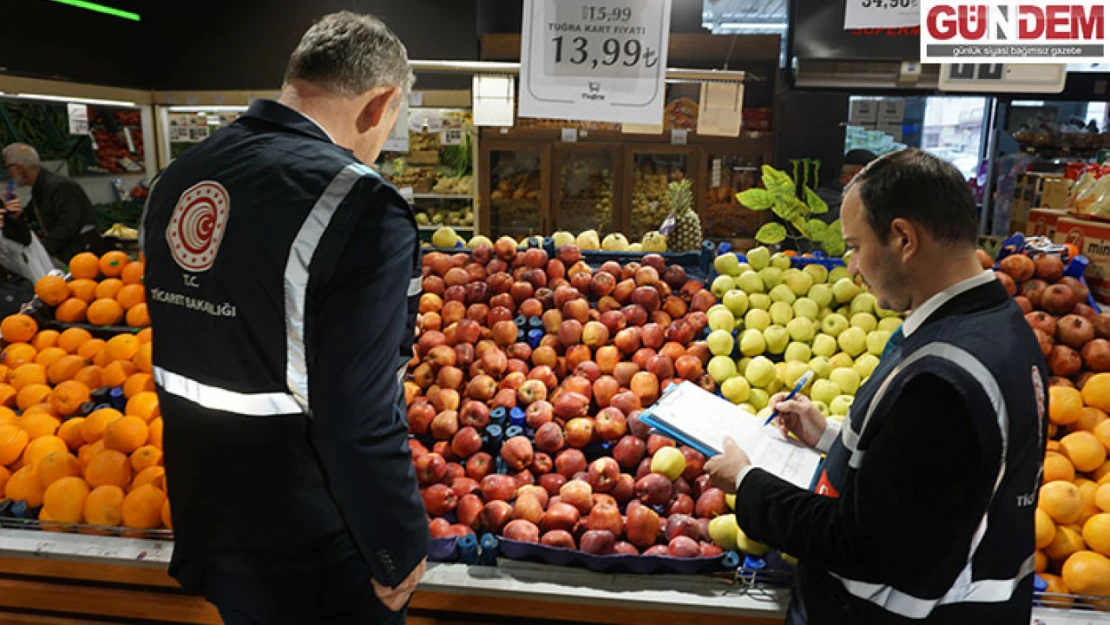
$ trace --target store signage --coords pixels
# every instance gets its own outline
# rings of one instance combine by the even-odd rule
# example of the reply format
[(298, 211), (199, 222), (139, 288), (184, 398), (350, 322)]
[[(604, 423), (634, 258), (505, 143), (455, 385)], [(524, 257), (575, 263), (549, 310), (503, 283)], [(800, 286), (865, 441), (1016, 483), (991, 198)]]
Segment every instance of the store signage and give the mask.
[(514, 81), (510, 77), (492, 76), (474, 76), (472, 84), (472, 102), (473, 118), (475, 126), (493, 126), (510, 127), (514, 125)]
[(708, 82), (702, 84), (697, 125), (697, 134), (702, 135), (733, 137), (739, 136), (741, 126), (744, 91), (743, 85), (739, 83), (712, 83)]
[(408, 103), (402, 100), (396, 121), (391, 129), (389, 134), (382, 149), (389, 152), (409, 152), (409, 107)]
[(88, 105), (77, 103), (67, 103), (67, 111), (69, 131), (70, 135), (89, 135)]
[(922, 33), (921, 38), (921, 61), (925, 63), (963, 63), (983, 60), (995, 63), (1028, 64), (1042, 63), (1095, 62), (1110, 60), (1107, 38), (1107, 0), (1027, 0), (1019, 2), (987, 2), (983, 0), (921, 0)]
[(655, 124), (662, 120), (665, 101), (665, 80), (672, 0), (525, 0), (523, 12), (519, 115), (529, 117), (626, 123)]
[(919, 26), (921, 17), (919, 0), (847, 0), (844, 19), (844, 30), (856, 29), (897, 28)]

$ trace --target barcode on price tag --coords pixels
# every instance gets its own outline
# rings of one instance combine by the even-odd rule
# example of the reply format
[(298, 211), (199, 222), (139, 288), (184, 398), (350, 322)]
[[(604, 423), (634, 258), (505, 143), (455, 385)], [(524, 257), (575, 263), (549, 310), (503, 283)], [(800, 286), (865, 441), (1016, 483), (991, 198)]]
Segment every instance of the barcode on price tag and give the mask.
[(460, 128), (447, 128), (441, 134), (441, 144), (446, 146), (455, 145), (461, 145), (463, 138), (463, 130)]

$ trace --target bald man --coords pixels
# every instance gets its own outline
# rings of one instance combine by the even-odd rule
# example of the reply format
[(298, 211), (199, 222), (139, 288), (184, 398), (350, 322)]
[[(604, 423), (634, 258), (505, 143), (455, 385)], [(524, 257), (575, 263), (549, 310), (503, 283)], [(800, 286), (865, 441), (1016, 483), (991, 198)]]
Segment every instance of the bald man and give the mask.
[[(80, 234), (86, 226), (95, 226), (96, 222), (94, 210), (89, 199), (79, 184), (68, 178), (43, 169), (37, 150), (26, 144), (17, 143), (6, 146), (2, 151), (3, 162), (9, 176), (20, 186), (31, 186), (32, 197), (26, 219), (38, 233), (45, 248), (56, 261), (65, 264), (75, 255), (86, 248)], [(17, 197), (3, 202), (7, 219), (19, 218), (24, 212), (24, 207)]]

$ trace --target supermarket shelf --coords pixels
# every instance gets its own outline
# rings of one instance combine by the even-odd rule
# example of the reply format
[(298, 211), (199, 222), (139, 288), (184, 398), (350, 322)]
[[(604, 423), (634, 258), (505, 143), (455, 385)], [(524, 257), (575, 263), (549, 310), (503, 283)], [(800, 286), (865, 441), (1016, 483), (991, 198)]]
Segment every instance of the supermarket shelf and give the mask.
[(447, 194), (423, 193), (412, 193), (412, 198), (417, 200), (424, 199), (453, 200), (472, 200), (476, 197), (473, 195)]
[[(420, 231), (425, 232), (434, 232), (440, 228), (445, 226), (445, 223), (440, 225), (425, 225), (419, 226)], [(475, 230), (475, 226), (471, 225), (468, 226), (464, 225), (448, 225), (456, 231), (471, 231)]]

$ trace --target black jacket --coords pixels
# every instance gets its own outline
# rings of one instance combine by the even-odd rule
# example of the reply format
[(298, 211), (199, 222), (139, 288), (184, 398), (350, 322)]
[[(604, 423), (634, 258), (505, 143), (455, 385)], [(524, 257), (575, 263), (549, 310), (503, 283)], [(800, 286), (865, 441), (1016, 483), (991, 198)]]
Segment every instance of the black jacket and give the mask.
[(318, 568), (359, 553), (377, 581), (397, 586), (426, 554), (428, 537), (426, 519), (407, 442), (406, 410), (396, 371), (411, 354), (419, 271), (418, 231), (411, 208), (394, 189), (302, 115), (273, 101), (256, 101), (245, 116), (181, 156), (163, 173), (153, 190), (142, 225), (148, 297), (157, 344), (154, 352), (155, 378), (165, 422), (165, 459), (175, 532), (174, 573), (181, 576), (186, 564), (199, 562), (254, 573)]
[(43, 245), (50, 255), (66, 263), (75, 255), (86, 248), (80, 235), (81, 229), (88, 225), (96, 225), (95, 213), (91, 203), (84, 191), (78, 183), (66, 177), (41, 169), (32, 188), (32, 200), (22, 213), (39, 235)]

